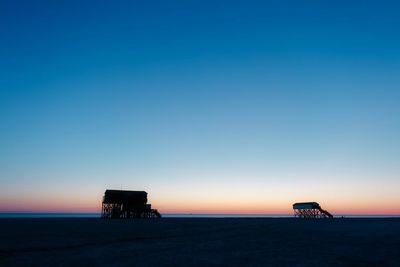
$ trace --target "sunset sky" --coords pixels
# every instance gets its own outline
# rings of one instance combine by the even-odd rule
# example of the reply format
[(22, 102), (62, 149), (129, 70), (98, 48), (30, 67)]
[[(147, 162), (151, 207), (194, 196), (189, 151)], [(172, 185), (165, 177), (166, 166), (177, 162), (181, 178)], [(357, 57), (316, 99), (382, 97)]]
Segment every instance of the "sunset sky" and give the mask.
[(334, 214), (400, 214), (400, 5), (392, 1), (276, 1), (1, 1), (0, 6), (0, 211), (66, 212), (99, 212), (104, 189), (146, 190), (152, 205), (163, 213), (238, 213), (277, 214), (290, 213), (293, 202), (316, 201)]

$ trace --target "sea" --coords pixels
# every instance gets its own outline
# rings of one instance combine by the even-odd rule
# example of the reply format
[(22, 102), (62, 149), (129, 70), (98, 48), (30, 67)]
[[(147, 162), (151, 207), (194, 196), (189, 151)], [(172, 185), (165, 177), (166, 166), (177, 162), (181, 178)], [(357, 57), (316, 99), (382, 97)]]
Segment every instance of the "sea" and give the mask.
[[(163, 218), (294, 218), (293, 214), (203, 214), (181, 213), (164, 213), (166, 214), (161, 214)], [(48, 212), (44, 213), (28, 212), (0, 212), (0, 219), (3, 218), (100, 218), (101, 213), (66, 213)], [(350, 215), (346, 214), (346, 215), (335, 214), (334, 217), (337, 218), (400, 218), (400, 215)]]

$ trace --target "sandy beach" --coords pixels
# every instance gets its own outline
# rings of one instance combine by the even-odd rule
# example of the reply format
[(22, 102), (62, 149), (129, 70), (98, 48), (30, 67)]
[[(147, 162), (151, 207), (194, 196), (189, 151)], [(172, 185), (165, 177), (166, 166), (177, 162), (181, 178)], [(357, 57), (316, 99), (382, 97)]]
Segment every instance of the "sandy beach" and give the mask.
[(354, 219), (308, 220), (259, 218), (231, 218), (217, 219), (213, 218), (191, 219), (130, 220), (72, 219), (0, 219), (0, 266), (400, 266), (400, 219)]

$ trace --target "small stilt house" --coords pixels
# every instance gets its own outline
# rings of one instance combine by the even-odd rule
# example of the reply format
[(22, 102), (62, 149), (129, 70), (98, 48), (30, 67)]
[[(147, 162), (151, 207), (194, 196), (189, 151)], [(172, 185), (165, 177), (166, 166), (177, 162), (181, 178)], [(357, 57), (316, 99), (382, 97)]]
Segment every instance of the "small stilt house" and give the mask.
[(321, 208), (321, 206), (316, 202), (303, 202), (299, 203), (294, 203), (293, 206), (294, 214), (296, 218), (333, 218), (333, 215), (331, 214), (327, 211)]

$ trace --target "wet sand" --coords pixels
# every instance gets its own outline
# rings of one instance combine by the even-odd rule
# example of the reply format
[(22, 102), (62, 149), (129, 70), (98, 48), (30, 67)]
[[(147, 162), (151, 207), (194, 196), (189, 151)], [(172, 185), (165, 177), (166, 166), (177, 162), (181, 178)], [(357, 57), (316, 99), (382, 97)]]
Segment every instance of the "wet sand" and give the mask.
[(239, 218), (168, 219), (135, 221), (88, 219), (74, 219), (0, 219), (0, 266), (208, 266), (390, 266), (400, 266), (400, 219), (354, 219), (308, 220), (262, 218)]

